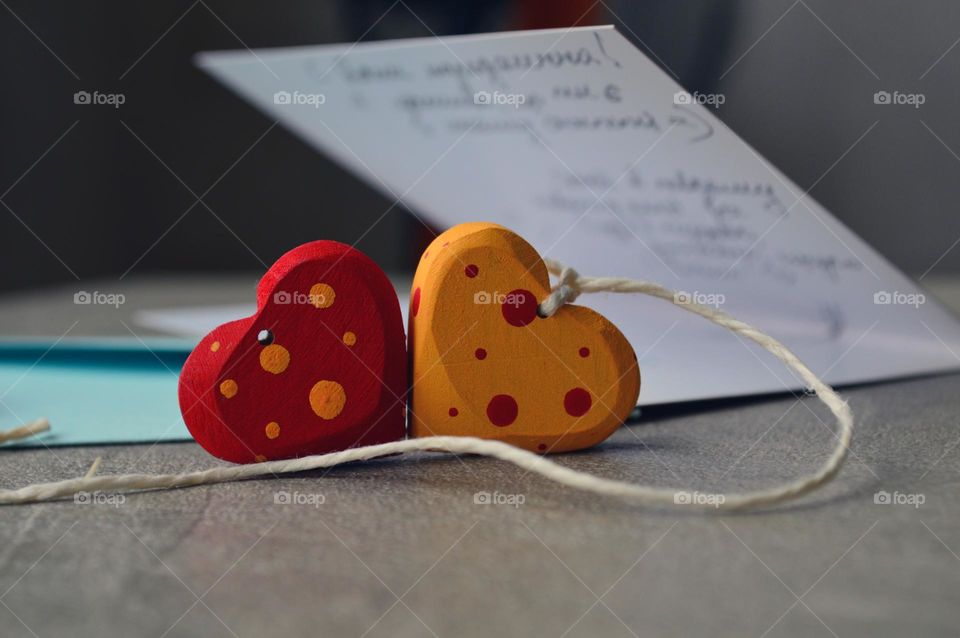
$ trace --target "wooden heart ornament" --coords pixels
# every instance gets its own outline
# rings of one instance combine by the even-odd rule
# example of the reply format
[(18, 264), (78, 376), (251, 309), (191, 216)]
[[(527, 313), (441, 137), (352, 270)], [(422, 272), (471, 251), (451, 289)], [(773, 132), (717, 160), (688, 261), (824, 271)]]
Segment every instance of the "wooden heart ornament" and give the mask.
[(538, 304), (550, 294), (549, 275), (543, 260), (525, 240), (507, 229), (491, 223), (470, 223), (457, 226), (436, 237), (422, 257), (414, 278), (409, 316), (408, 347), (412, 360), (411, 436), (466, 435), (501, 440), (533, 451), (560, 452), (590, 447), (607, 438), (624, 420), (636, 404), (640, 382), (638, 363), (630, 344), (615, 326), (591, 308), (567, 304), (549, 318), (538, 317)]
[(394, 288), (379, 267), (361, 252), (335, 241), (312, 241), (285, 254), (267, 272), (257, 287), (257, 312), (251, 317), (223, 324), (204, 337), (189, 356), (180, 375), (179, 398), (183, 418), (194, 438), (210, 453), (225, 460), (242, 463), (296, 457), (403, 439), (405, 432), (405, 398), (407, 390), (407, 363), (402, 320)]

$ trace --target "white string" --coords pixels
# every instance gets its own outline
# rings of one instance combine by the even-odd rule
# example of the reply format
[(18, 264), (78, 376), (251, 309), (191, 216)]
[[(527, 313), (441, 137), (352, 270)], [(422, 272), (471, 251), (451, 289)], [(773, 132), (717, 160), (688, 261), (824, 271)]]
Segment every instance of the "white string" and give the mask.
[(791, 500), (817, 489), (835, 476), (845, 460), (852, 437), (853, 415), (847, 403), (781, 343), (753, 327), (719, 310), (678, 299), (673, 291), (656, 284), (631, 279), (582, 277), (575, 270), (546, 259), (549, 272), (559, 276), (558, 284), (538, 308), (542, 317), (552, 316), (563, 304), (571, 302), (584, 292), (639, 293), (664, 299), (756, 342), (800, 375), (808, 388), (825, 403), (838, 420), (837, 444), (828, 458), (816, 472), (779, 486), (742, 493), (697, 493), (697, 498), (691, 499), (686, 488), (653, 487), (605, 478), (567, 468), (542, 456), (502, 442), (471, 437), (435, 436), (398, 441), (289, 460), (272, 461), (246, 465), (218, 467), (202, 471), (163, 475), (137, 474), (94, 476), (94, 467), (85, 477), (0, 491), (0, 504), (40, 502), (70, 496), (80, 492), (166, 489), (216, 483), (324, 468), (406, 452), (433, 451), (457, 454), (475, 454), (500, 459), (564, 485), (596, 494), (625, 498), (642, 505), (675, 505), (720, 511), (770, 506)]
[(50, 429), (50, 425), (48, 420), (44, 418), (40, 418), (28, 424), (21, 425), (21, 426), (0, 432), (0, 443), (26, 438)]

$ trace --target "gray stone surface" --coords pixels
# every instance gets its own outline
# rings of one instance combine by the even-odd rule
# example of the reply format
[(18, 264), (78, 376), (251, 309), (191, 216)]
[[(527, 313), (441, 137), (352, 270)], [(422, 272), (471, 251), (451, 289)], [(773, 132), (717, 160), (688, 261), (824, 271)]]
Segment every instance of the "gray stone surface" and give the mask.
[[(846, 389), (858, 421), (851, 459), (835, 482), (803, 501), (762, 513), (719, 516), (635, 507), (617, 500), (580, 494), (493, 460), (426, 455), (401, 457), (282, 478), (127, 496), (125, 503), (60, 503), (0, 508), (0, 635), (12, 638), (35, 636), (772, 636), (956, 636), (960, 627), (960, 376), (944, 376)], [(779, 398), (654, 409), (594, 450), (556, 457), (565, 465), (605, 476), (694, 489), (736, 490), (769, 485), (815, 469), (830, 447), (832, 421), (815, 399)], [(9, 487), (81, 475), (97, 455), (103, 457), (102, 473), (191, 471), (215, 464), (197, 445), (181, 444), (0, 450), (0, 482)], [(252, 290), (252, 280), (133, 283), (128, 293), (164, 306), (174, 295), (184, 303), (232, 301)], [(0, 327), (7, 332), (60, 334), (78, 318), (37, 295), (0, 304)], [(71, 334), (125, 334), (123, 308), (113, 315), (84, 316)], [(475, 504), (476, 492), (522, 495), (523, 505)], [(874, 503), (879, 491), (924, 497), (922, 506)], [(277, 503), (281, 493), (297, 503)]]

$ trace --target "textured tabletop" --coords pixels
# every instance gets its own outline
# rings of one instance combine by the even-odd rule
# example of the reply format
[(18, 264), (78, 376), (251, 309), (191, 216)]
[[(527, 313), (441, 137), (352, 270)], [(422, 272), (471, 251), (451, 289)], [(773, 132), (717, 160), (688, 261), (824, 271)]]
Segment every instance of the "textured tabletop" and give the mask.
[[(858, 421), (850, 460), (834, 483), (799, 502), (762, 513), (719, 515), (636, 507), (621, 501), (578, 493), (494, 460), (426, 455), (399, 457), (281, 478), (143, 494), (0, 509), (0, 635), (7, 636), (698, 636), (957, 636), (960, 619), (960, 376), (946, 376), (845, 389)], [(640, 422), (622, 429), (598, 449), (556, 457), (562, 464), (604, 476), (688, 489), (730, 491), (770, 485), (815, 469), (832, 447), (832, 418), (815, 399), (779, 398), (648, 409)], [(197, 470), (217, 463), (193, 443), (0, 451), (0, 482), (8, 487), (81, 475), (98, 455), (103, 457), (102, 473)], [(0, 329), (21, 334), (62, 334), (78, 317), (56, 310), (63, 294), (33, 294), (0, 303)], [(233, 301), (252, 290), (253, 282), (243, 279), (178, 283), (176, 297), (185, 303)], [(130, 319), (124, 311), (82, 317), (75, 334), (123, 334)], [(130, 283), (126, 294), (156, 307), (170, 305), (172, 282), (156, 280)]]

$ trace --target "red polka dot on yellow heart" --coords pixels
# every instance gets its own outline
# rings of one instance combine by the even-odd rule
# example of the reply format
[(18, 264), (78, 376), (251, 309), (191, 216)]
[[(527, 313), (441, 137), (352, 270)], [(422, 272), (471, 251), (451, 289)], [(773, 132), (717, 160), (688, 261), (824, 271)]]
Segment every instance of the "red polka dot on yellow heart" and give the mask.
[(309, 402), (315, 414), (325, 420), (330, 420), (336, 417), (343, 411), (346, 401), (346, 394), (344, 388), (338, 382), (327, 380), (321, 380), (312, 387), (309, 394)]

